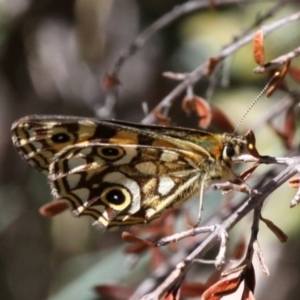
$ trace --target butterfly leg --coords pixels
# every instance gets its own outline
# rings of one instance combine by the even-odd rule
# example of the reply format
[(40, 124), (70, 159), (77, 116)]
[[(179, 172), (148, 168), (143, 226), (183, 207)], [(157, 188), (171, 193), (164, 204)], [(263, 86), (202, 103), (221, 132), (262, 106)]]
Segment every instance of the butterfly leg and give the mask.
[(203, 209), (203, 199), (205, 183), (207, 175), (206, 173), (202, 179), (200, 187), (199, 205), (198, 218), (198, 220), (194, 227), (196, 227), (200, 224), (201, 220), (202, 213)]

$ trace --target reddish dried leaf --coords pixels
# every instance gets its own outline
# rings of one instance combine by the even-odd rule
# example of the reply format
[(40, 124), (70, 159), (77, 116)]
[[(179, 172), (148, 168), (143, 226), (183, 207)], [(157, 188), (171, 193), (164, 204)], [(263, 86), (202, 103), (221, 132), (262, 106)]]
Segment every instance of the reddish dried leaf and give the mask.
[(253, 166), (242, 172), (242, 173), (238, 176), (244, 180), (244, 181), (248, 179), (260, 164), (259, 163), (255, 163)]
[(118, 78), (113, 75), (107, 74), (105, 74), (103, 81), (103, 87), (108, 90), (115, 87), (116, 86), (120, 84), (120, 82)]
[(246, 270), (245, 268), (244, 277), (245, 286), (246, 286), (253, 292), (254, 292), (256, 281), (255, 276), (255, 272), (252, 263), (251, 264)]
[(286, 115), (284, 127), (284, 131), (286, 138), (287, 138), (285, 143), (287, 148), (287, 149), (291, 149), (293, 144), (296, 131), (296, 116), (292, 106), (291, 108), (289, 108)]
[(245, 285), (244, 290), (242, 296), (241, 300), (242, 299), (243, 300), (255, 300), (255, 298), (253, 294), (249, 288)]
[(202, 98), (197, 96), (194, 96), (194, 100), (195, 110), (200, 119), (199, 120), (198, 127), (206, 129), (210, 124), (212, 119), (211, 108), (208, 102)]
[(171, 121), (170, 118), (169, 118), (163, 114), (162, 110), (158, 110), (157, 108), (154, 113), (157, 120), (159, 124), (165, 126), (169, 126)]
[(292, 78), (294, 80), (298, 83), (300, 83), (300, 69), (295, 67), (290, 66), (289, 70), (289, 74)]
[(44, 205), (39, 209), (39, 213), (45, 217), (52, 217), (64, 211), (69, 208), (69, 204), (62, 200), (53, 200), (53, 201)]
[(184, 297), (197, 297), (202, 295), (204, 291), (209, 287), (207, 286), (209, 285), (200, 283), (194, 282), (196, 283), (183, 283), (181, 286), (181, 295)]
[(126, 231), (122, 233), (122, 239), (127, 242), (129, 243), (136, 244), (140, 244), (145, 245), (151, 247), (155, 247), (156, 245), (156, 244), (152, 242), (138, 237)]
[(258, 30), (255, 34), (253, 40), (253, 54), (255, 62), (261, 66), (264, 64), (264, 40), (263, 32), (262, 30)]
[(207, 71), (206, 75), (209, 76), (213, 73), (216, 67), (219, 63), (220, 62), (220, 58), (216, 57), (210, 57), (208, 61)]
[(300, 177), (297, 177), (290, 179), (288, 182), (291, 187), (295, 188), (299, 188), (300, 186)]
[(280, 241), (282, 243), (284, 243), (288, 240), (288, 236), (278, 227), (271, 221), (267, 219), (266, 219), (261, 216), (260, 218), (267, 226), (277, 237)]
[(133, 290), (129, 288), (116, 285), (99, 285), (94, 287), (95, 292), (100, 296), (105, 298), (106, 299), (118, 299), (118, 300), (122, 299), (126, 299), (130, 298), (133, 293)]
[(261, 156), (258, 152), (256, 148), (256, 139), (254, 134), (253, 131), (249, 130), (246, 134), (247, 140), (247, 149), (249, 153), (253, 156), (257, 158), (260, 158)]
[(204, 300), (218, 300), (222, 298), (223, 296), (231, 294), (235, 292), (238, 288), (242, 280), (240, 276), (229, 279), (225, 279), (218, 282), (210, 287), (203, 293), (202, 298)]
[(181, 106), (183, 111), (187, 113), (189, 113), (193, 111), (195, 111), (195, 106), (194, 97), (188, 96), (186, 96), (182, 101), (182, 102)]
[(221, 129), (225, 132), (232, 132), (234, 131), (234, 127), (222, 110), (215, 106), (211, 106), (211, 112), (212, 118), (211, 123), (215, 126)]
[(276, 71), (272, 76), (276, 76), (273, 79), (273, 80), (266, 92), (266, 97), (270, 97), (277, 89), (282, 89), (280, 90), (288, 91), (288, 89), (286, 85), (283, 81), (289, 69), (290, 65), (290, 61), (287, 61), (282, 69), (278, 75)]
[(179, 300), (180, 298), (180, 293), (181, 295), (180, 291), (181, 291), (180, 285), (179, 287), (167, 293), (163, 298), (165, 300)]

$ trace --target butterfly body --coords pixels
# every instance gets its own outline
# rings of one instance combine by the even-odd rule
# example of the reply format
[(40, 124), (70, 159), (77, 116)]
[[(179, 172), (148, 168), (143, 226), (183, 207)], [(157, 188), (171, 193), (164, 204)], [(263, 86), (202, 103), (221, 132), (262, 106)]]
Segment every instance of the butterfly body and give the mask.
[(203, 181), (208, 182), (215, 179), (228, 179), (232, 173), (231, 158), (241, 152), (247, 142), (245, 136), (235, 136), (227, 134), (214, 134), (198, 130), (157, 126), (149, 126), (116, 121), (103, 121), (96, 119), (60, 116), (28, 116), (17, 121), (12, 126), (13, 142), (21, 157), (27, 161), (39, 171), (44, 173), (48, 178), (54, 197), (68, 202), (76, 216), (88, 215), (94, 218), (96, 224), (103, 228), (146, 223), (159, 216), (165, 209), (179, 206), (198, 191)]

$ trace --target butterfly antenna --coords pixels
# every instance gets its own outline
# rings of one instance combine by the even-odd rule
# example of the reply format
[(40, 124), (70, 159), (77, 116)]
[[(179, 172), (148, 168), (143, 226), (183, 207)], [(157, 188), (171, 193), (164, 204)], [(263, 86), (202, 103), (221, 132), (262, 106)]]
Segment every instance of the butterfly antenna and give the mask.
[(262, 90), (257, 96), (252, 103), (251, 103), (246, 111), (236, 126), (233, 132), (234, 135), (237, 131), (237, 130), (246, 117), (248, 113), (249, 113), (252, 108), (258, 101), (263, 95), (273, 82), (275, 78), (277, 78), (279, 76), (280, 72), (276, 72), (274, 75), (265, 86)]

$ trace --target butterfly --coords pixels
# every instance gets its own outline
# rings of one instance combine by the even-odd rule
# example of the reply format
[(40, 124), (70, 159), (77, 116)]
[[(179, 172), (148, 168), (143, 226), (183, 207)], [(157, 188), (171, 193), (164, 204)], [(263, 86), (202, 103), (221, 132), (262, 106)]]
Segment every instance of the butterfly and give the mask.
[(64, 116), (44, 116), (34, 115), (25, 117), (15, 122), (12, 126), (12, 141), (21, 157), (36, 169), (47, 176), (53, 196), (57, 199), (65, 201), (69, 204), (75, 216), (88, 215), (94, 219), (94, 224), (103, 229), (147, 223), (161, 215), (166, 209), (178, 207), (197, 192), (203, 193), (203, 185), (212, 180), (228, 180), (233, 173), (232, 168), (232, 158), (240, 154), (249, 143), (246, 135), (238, 136), (231, 134), (215, 134), (204, 131), (175, 127), (152, 126), (129, 123), (118, 121), (103, 121), (99, 119)]

